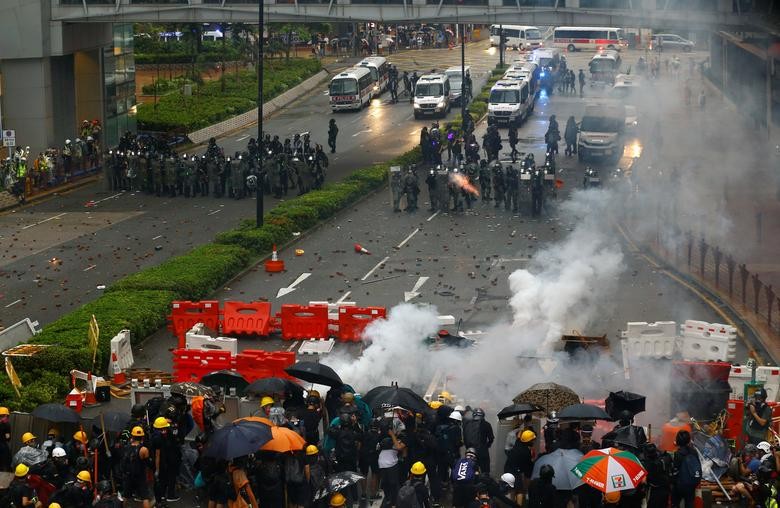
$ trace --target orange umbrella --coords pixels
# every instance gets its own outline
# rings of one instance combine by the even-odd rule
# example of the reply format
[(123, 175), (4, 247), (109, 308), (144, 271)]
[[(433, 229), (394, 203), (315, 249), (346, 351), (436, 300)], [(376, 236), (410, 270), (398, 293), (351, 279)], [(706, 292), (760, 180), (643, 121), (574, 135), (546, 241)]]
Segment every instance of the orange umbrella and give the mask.
[(283, 453), (293, 451), (302, 450), (306, 444), (305, 439), (291, 429), (284, 427), (273, 426), (271, 429), (273, 438), (260, 448), (261, 451), (270, 451)]
[(237, 423), (243, 421), (249, 421), (262, 423), (272, 427), (274, 426), (273, 422), (269, 419), (265, 417), (255, 416), (250, 416), (246, 417), (239, 418), (233, 421), (233, 423)]

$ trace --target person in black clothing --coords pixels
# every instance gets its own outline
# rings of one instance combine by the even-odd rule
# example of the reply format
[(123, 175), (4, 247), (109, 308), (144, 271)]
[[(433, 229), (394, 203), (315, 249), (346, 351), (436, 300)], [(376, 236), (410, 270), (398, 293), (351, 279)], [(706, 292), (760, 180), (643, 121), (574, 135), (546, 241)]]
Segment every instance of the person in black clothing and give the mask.
[(528, 491), (528, 508), (548, 508), (555, 506), (556, 492), (556, 488), (552, 482), (555, 475), (554, 469), (549, 465), (545, 465), (540, 468), (539, 477), (531, 481)]
[(693, 508), (696, 489), (701, 480), (702, 471), (700, 462), (696, 450), (691, 447), (691, 437), (689, 431), (682, 430), (677, 433), (675, 441), (678, 448), (673, 457), (674, 473), (674, 479), (672, 483), (671, 496), (672, 506), (679, 506), (683, 500), (685, 508)]
[(476, 408), (472, 413), (472, 419), (464, 423), (463, 429), (464, 441), (465, 446), (475, 448), (477, 452), (477, 459), (480, 471), (484, 474), (490, 474), (490, 458), (489, 451), (494, 439), (494, 435), (492, 425), (484, 419), (485, 413), (481, 408)]
[(536, 438), (536, 434), (531, 430), (521, 430), (517, 434), (517, 438), (513, 447), (509, 452), (507, 459), (504, 466), (504, 473), (510, 473), (515, 477), (517, 490), (522, 493), (526, 492), (532, 474), (534, 461), (532, 451)]
[(323, 416), (323, 404), (319, 392), (315, 390), (311, 390), (308, 394), (306, 401), (306, 406), (301, 413), (301, 417), (304, 423), (305, 437), (307, 443), (316, 445), (320, 441), (319, 426)]
[(513, 163), (517, 162), (516, 161), (516, 157), (519, 153), (516, 148), (518, 141), (518, 135), (517, 126), (515, 122), (510, 122), (508, 133), (508, 137), (511, 150), (510, 156)]
[(14, 506), (21, 508), (28, 508), (32, 507), (36, 508), (40, 508), (44, 505), (38, 500), (34, 489), (27, 483), (28, 477), (29, 469), (25, 464), (20, 464), (16, 466), (14, 479), (11, 482), (9, 489)]
[(329, 122), (328, 135), (328, 144), (331, 150), (331, 153), (336, 153), (336, 141), (339, 130), (336, 124), (335, 119), (331, 118)]
[(391, 76), (389, 80), (388, 86), (391, 94), (391, 103), (398, 103), (398, 96), (397, 94), (398, 82), (397, 78)]
[(176, 480), (181, 462), (182, 454), (177, 441), (170, 431), (171, 425), (165, 417), (160, 416), (156, 418), (153, 426), (155, 430), (151, 440), (154, 458), (155, 474), (155, 496), (158, 503), (173, 502), (179, 499), (176, 493)]
[(112, 493), (111, 483), (104, 480), (99, 482), (97, 487), (98, 495), (98, 500), (94, 505), (95, 508), (123, 508), (123, 502), (119, 500), (118, 496)]
[(647, 508), (666, 508), (669, 503), (672, 467), (672, 458), (668, 453), (660, 451), (653, 442), (645, 445), (643, 452), (644, 457), (643, 464), (647, 471), (647, 484), (649, 491), (647, 499)]
[(429, 492), (425, 482), (427, 471), (423, 463), (421, 462), (415, 462), (410, 469), (410, 476), (407, 483), (413, 487), (417, 498), (417, 505), (421, 508), (431, 508), (432, 506)]
[(12, 458), (10, 446), (11, 434), (11, 430), (9, 421), (10, 415), (10, 410), (6, 407), (0, 407), (0, 471), (7, 472), (11, 472), (11, 460)]
[[(371, 497), (375, 495), (378, 489), (379, 468), (378, 463), (380, 444), (385, 435), (382, 431), (380, 424), (380, 419), (376, 418), (372, 420), (364, 434), (359, 453), (359, 461), (360, 471), (369, 482), (367, 495)], [(371, 473), (370, 479), (369, 472)]]
[(356, 413), (344, 413), (339, 416), (339, 424), (329, 427), (328, 432), (335, 441), (335, 454), (338, 471), (356, 471), (358, 468), (358, 456), (363, 439), (363, 432), (359, 425)]

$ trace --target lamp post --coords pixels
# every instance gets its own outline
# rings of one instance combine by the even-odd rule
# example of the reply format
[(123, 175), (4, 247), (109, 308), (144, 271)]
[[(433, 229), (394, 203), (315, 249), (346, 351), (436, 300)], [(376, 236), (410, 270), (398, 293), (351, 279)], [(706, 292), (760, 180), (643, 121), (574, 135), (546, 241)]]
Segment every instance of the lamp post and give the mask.
[(461, 101), (461, 124), (465, 135), (465, 126), (463, 122), (466, 117), (467, 105), (466, 84), (467, 84), (465, 72), (465, 54), (466, 32), (466, 23), (461, 24)]
[(262, 146), (263, 120), (263, 85), (264, 63), (264, 0), (259, 0), (258, 17), (259, 27), (258, 31), (259, 41), (258, 64), (258, 85), (257, 98), (258, 111), (257, 134), (257, 142), (260, 147), (259, 152), (259, 162), (258, 179), (256, 187), (256, 227), (263, 227), (264, 204), (263, 202), (262, 173), (264, 169), (264, 159), (266, 147)]

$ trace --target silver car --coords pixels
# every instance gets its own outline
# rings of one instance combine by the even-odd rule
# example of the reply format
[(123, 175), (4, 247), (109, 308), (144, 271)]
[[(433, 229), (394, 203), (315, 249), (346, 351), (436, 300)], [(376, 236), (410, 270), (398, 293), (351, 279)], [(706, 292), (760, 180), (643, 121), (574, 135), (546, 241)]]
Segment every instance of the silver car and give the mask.
[(664, 48), (662, 49), (680, 50), (687, 52), (692, 51), (695, 45), (692, 41), (685, 39), (678, 35), (674, 34), (655, 34), (652, 39), (653, 48), (656, 49)]

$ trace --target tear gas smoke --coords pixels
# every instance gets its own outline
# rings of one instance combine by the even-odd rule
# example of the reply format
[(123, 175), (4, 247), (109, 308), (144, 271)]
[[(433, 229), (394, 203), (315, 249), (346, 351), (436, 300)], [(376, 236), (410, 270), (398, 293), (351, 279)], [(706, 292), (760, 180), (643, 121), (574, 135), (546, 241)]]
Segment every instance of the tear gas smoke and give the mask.
[(449, 173), (449, 181), (459, 188), (475, 196), (479, 197), (480, 193), (474, 185), (470, 183), (469, 179), (465, 175), (458, 173)]

